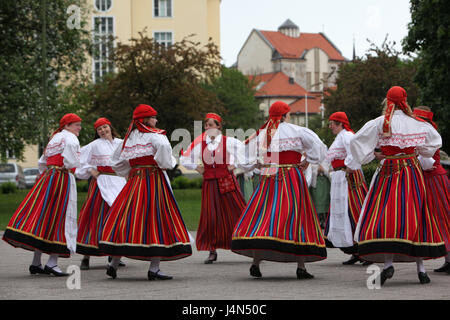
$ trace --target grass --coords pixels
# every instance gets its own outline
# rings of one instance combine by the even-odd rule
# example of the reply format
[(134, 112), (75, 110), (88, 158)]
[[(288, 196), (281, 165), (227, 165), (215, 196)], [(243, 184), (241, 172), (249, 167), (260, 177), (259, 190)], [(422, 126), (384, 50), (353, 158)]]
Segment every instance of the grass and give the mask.
[[(189, 230), (193, 231), (197, 230), (201, 206), (201, 189), (176, 189), (174, 192), (175, 198), (178, 204), (184, 221), (188, 229)], [(5, 230), (6, 227), (11, 217), (21, 202), (25, 197), (29, 191), (29, 189), (25, 190), (19, 190), (14, 193), (6, 194), (0, 194), (0, 230)], [(78, 192), (78, 211), (81, 209), (82, 205), (86, 198), (87, 192)]]

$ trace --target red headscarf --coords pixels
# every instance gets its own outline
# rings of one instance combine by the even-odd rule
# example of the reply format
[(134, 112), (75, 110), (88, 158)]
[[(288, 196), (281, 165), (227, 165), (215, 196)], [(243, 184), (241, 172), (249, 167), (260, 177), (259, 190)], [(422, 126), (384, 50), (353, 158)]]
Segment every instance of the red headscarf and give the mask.
[(213, 119), (219, 122), (220, 123), (222, 123), (222, 119), (218, 114), (214, 113), (207, 113), (205, 117), (205, 120), (209, 119)]
[(111, 122), (106, 118), (103, 117), (98, 119), (97, 120), (94, 124), (94, 129), (97, 130), (97, 128), (103, 126), (103, 125), (107, 125), (111, 126)]
[(387, 92), (387, 107), (385, 113), (383, 128), (383, 134), (386, 138), (391, 136), (391, 122), (393, 113), (396, 106), (400, 108), (404, 113), (411, 116), (412, 112), (406, 101), (407, 95), (406, 91), (402, 87), (394, 86)]
[(153, 128), (147, 126), (142, 122), (143, 118), (152, 117), (157, 116), (157, 111), (148, 105), (141, 104), (137, 107), (136, 107), (133, 113), (133, 120), (130, 125), (126, 134), (123, 142), (122, 151), (128, 138), (133, 128), (133, 124), (140, 132), (149, 133), (153, 133), (166, 134), (166, 131), (161, 129)]
[(435, 129), (437, 130), (437, 126), (435, 122), (433, 122), (433, 112), (415, 108), (413, 112), (413, 114), (417, 117), (419, 117), (426, 120), (431, 124), (432, 124)]
[(329, 120), (334, 121), (341, 122), (346, 130), (354, 133), (355, 132), (351, 129), (349, 121), (347, 116), (345, 112), (334, 112), (329, 118)]
[(292, 110), (289, 105), (284, 102), (280, 101), (275, 101), (269, 109), (269, 118), (257, 132), (245, 141), (246, 144), (251, 140), (259, 135), (260, 131), (266, 128), (266, 147), (270, 145), (272, 136), (271, 133), (274, 130), (276, 130), (281, 122), (282, 116), (286, 114)]
[(56, 134), (62, 131), (66, 125), (77, 122), (81, 122), (82, 120), (79, 116), (73, 113), (70, 113), (66, 114), (60, 119), (59, 124), (59, 128), (55, 130), (52, 134), (50, 139)]

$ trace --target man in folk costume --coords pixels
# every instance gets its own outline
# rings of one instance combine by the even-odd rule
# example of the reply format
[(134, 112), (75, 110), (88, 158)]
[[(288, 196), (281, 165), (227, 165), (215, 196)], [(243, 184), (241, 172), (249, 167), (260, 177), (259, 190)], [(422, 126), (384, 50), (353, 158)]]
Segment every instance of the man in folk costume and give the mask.
[(434, 215), (430, 213), (426, 200), (426, 190), (422, 170), (416, 156), (416, 153), (425, 157), (432, 157), (442, 144), (442, 140), (438, 132), (428, 124), (415, 118), (406, 100), (407, 96), (406, 91), (400, 87), (392, 87), (387, 93), (385, 114), (365, 124), (355, 135), (349, 144), (354, 162), (347, 165), (354, 170), (360, 165), (366, 164), (375, 158), (374, 152), (376, 148), (380, 149), (384, 157), (380, 169), (373, 178), (363, 206), (354, 239), (358, 242), (358, 253), (365, 260), (375, 262), (384, 262), (384, 268), (380, 276), (381, 285), (394, 274), (393, 262), (416, 262), (418, 275), (420, 283), (425, 284), (431, 282), (423, 265), (423, 259), (433, 259), (445, 256), (446, 250), (442, 235)]
[(353, 240), (354, 234), (361, 210), (367, 191), (367, 187), (360, 164), (356, 170), (350, 170), (347, 166), (353, 159), (350, 150), (350, 142), (354, 135), (345, 112), (335, 112), (329, 118), (329, 126), (336, 138), (328, 150), (327, 157), (334, 171), (331, 173), (330, 204), (329, 213), (324, 233), (330, 247), (340, 248), (345, 253), (352, 255), (350, 259), (342, 264), (348, 265), (353, 264), (360, 260), (357, 254), (357, 246)]
[[(424, 175), (427, 194), (426, 199), (431, 213), (434, 214), (439, 224), (439, 229), (441, 230), (447, 251), (447, 255), (445, 257), (444, 265), (433, 271), (438, 273), (445, 272), (450, 274), (450, 183), (447, 172), (442, 166), (440, 162), (440, 150), (437, 150), (433, 157), (426, 158), (422, 156), (418, 157), (424, 171)], [(437, 126), (433, 119), (433, 114), (429, 108), (425, 106), (421, 106), (414, 109), (413, 114), (428, 122), (437, 130)]]
[[(269, 118), (263, 126), (252, 136), (247, 141), (249, 156), (248, 171), (258, 166), (261, 168), (261, 180), (241, 216), (233, 232), (232, 251), (239, 254), (254, 258), (249, 274), (254, 277), (261, 277), (260, 262), (264, 260), (283, 262), (297, 262), (297, 268), (296, 275), (298, 279), (310, 279), (314, 276), (306, 271), (305, 263), (326, 259), (326, 247), (319, 221), (311, 198), (303, 171), (309, 163), (318, 164), (322, 162), (326, 155), (326, 147), (315, 133), (308, 129), (288, 123), (290, 116), (290, 108), (285, 102), (277, 101), (269, 108)], [(302, 162), (302, 153), (307, 158)]]
[(104, 255), (98, 250), (98, 238), (102, 228), (106, 214), (116, 198), (126, 183), (126, 179), (118, 176), (113, 170), (111, 166), (111, 157), (114, 151), (123, 140), (118, 138), (116, 133), (109, 120), (105, 118), (100, 118), (94, 123), (95, 135), (94, 141), (81, 148), (80, 166), (75, 173), (78, 179), (90, 179), (89, 187), (86, 200), (83, 205), (79, 215), (79, 219), (77, 241), (77, 253), (84, 255), (80, 268), (83, 270), (89, 269), (89, 264), (90, 256), (100, 256)]
[[(3, 236), (3, 240), (16, 247), (34, 251), (33, 261), (29, 268), (30, 274), (52, 274), (56, 276), (67, 276), (68, 274), (61, 271), (57, 264), (58, 257), (66, 258), (76, 251), (77, 221), (77, 197), (76, 182), (73, 173), (79, 165), (80, 147), (78, 137), (81, 127), (81, 118), (75, 114), (69, 113), (61, 118), (59, 128), (54, 132), (38, 163), (41, 176), (22, 202), (10, 220)], [(44, 269), (41, 264), (41, 256), (43, 252), (51, 255)]]
[(245, 206), (245, 201), (233, 172), (244, 160), (244, 153), (245, 147), (242, 142), (232, 137), (227, 137), (221, 133), (222, 125), (222, 118), (214, 113), (208, 113), (205, 118), (205, 131), (201, 136), (196, 138), (186, 151), (180, 156), (180, 163), (190, 170), (196, 170), (203, 176), (201, 213), (196, 238), (197, 251), (209, 251), (209, 255), (204, 264), (210, 264), (217, 260), (217, 249), (231, 249), (231, 238), (234, 227)]
[(133, 120), (123, 141), (115, 150), (111, 159), (111, 167), (120, 177), (127, 177), (127, 183), (115, 200), (107, 214), (100, 237), (99, 246), (100, 251), (114, 257), (107, 269), (107, 276), (116, 278), (121, 255), (133, 259), (151, 261), (147, 276), (148, 280), (168, 280), (173, 278), (161, 272), (159, 266), (161, 261), (169, 261), (189, 257), (192, 253), (189, 235), (172, 191), (166, 169), (171, 169), (176, 165), (176, 161), (172, 154), (172, 149), (164, 130), (156, 129), (157, 113), (151, 106), (141, 104), (133, 111)]

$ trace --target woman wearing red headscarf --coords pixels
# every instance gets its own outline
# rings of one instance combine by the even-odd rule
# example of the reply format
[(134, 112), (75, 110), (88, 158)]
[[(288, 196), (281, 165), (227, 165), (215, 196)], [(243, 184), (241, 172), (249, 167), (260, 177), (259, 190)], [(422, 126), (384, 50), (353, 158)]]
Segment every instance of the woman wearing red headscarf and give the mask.
[(126, 183), (126, 179), (118, 176), (112, 169), (111, 164), (111, 157), (114, 151), (122, 141), (122, 139), (117, 138), (117, 134), (108, 119), (104, 118), (100, 118), (94, 123), (95, 135), (95, 140), (82, 148), (80, 157), (81, 167), (76, 169), (76, 176), (80, 179), (90, 179), (89, 187), (86, 200), (80, 210), (77, 239), (77, 253), (85, 255), (80, 266), (81, 270), (85, 270), (89, 269), (89, 256), (103, 256), (98, 247), (98, 236), (103, 225), (104, 219), (110, 207)]
[(423, 259), (434, 259), (445, 255), (446, 251), (442, 236), (435, 217), (430, 213), (426, 200), (425, 184), (422, 170), (416, 156), (417, 153), (426, 157), (432, 157), (442, 144), (442, 139), (436, 130), (426, 122), (417, 120), (414, 116), (406, 100), (406, 91), (400, 87), (392, 87), (387, 94), (385, 114), (365, 124), (355, 135), (350, 144), (350, 148), (354, 162), (347, 165), (352, 169), (356, 169), (357, 165), (366, 164), (375, 158), (374, 152), (376, 148), (380, 149), (385, 158), (381, 163), (381, 167), (372, 182), (366, 197), (355, 234), (355, 239), (358, 243), (358, 253), (365, 260), (375, 262), (384, 262), (385, 266), (380, 276), (381, 285), (394, 274), (393, 262), (416, 262), (419, 280), (423, 284), (431, 282), (423, 265)]
[[(261, 180), (241, 216), (233, 232), (232, 251), (253, 258), (250, 275), (254, 277), (262, 277), (259, 266), (262, 260), (285, 262), (298, 262), (296, 274), (298, 279), (309, 279), (314, 277), (306, 271), (305, 262), (311, 262), (326, 259), (326, 247), (319, 221), (311, 198), (303, 171), (309, 163), (318, 164), (326, 157), (326, 147), (315, 133), (308, 129), (288, 123), (290, 116), (290, 108), (285, 102), (277, 101), (269, 108), (269, 118), (266, 122), (247, 142), (249, 158), (249, 169), (256, 166), (261, 167)], [(302, 153), (307, 157), (301, 163)]]
[[(450, 182), (447, 175), (447, 171), (442, 166), (440, 162), (440, 152), (438, 149), (432, 157), (426, 158), (422, 156), (418, 157), (424, 171), (424, 175), (426, 187), (427, 195), (426, 199), (431, 213), (434, 214), (439, 224), (439, 228), (442, 232), (447, 251), (444, 266), (434, 270), (436, 272), (445, 272), (450, 274)], [(433, 119), (433, 114), (429, 107), (421, 106), (414, 109), (414, 115), (428, 122), (437, 130), (437, 126)]]
[(148, 280), (168, 280), (173, 278), (161, 272), (159, 266), (161, 260), (168, 261), (184, 258), (192, 254), (189, 235), (174, 197), (166, 171), (175, 167), (176, 161), (172, 154), (172, 149), (164, 130), (156, 129), (157, 113), (150, 105), (140, 105), (133, 111), (133, 120), (123, 141), (115, 150), (111, 159), (113, 169), (119, 176), (127, 177), (127, 182), (107, 213), (100, 235), (99, 247), (100, 251), (113, 257), (106, 274), (115, 279), (121, 255), (133, 259), (151, 261), (147, 276)]
[(208, 113), (205, 118), (204, 126), (205, 132), (193, 142), (180, 158), (180, 163), (190, 170), (196, 170), (203, 176), (201, 213), (196, 238), (197, 251), (209, 251), (209, 256), (204, 262), (210, 264), (217, 260), (217, 249), (231, 249), (231, 238), (234, 227), (245, 205), (245, 201), (242, 195), (232, 170), (237, 167), (243, 162), (244, 150), (244, 145), (241, 141), (221, 134), (222, 118), (214, 113)]
[(350, 150), (350, 142), (354, 135), (345, 112), (335, 112), (329, 118), (329, 127), (336, 138), (328, 150), (327, 158), (334, 170), (331, 174), (330, 205), (329, 213), (324, 232), (328, 241), (327, 244), (331, 247), (341, 248), (342, 251), (353, 256), (349, 260), (343, 263), (347, 265), (353, 264), (360, 260), (357, 254), (357, 245), (354, 243), (353, 238), (360, 213), (367, 191), (367, 186), (360, 166), (355, 170), (349, 170), (346, 165), (353, 160)]
[[(29, 268), (30, 274), (52, 274), (56, 276), (68, 276), (57, 265), (57, 257), (67, 257), (76, 252), (77, 219), (77, 195), (75, 178), (73, 172), (79, 165), (80, 147), (78, 137), (81, 127), (81, 118), (74, 114), (69, 113), (61, 118), (59, 128), (54, 132), (41, 157), (38, 162), (41, 176), (22, 202), (12, 217), (3, 236), (3, 240), (16, 247), (34, 251), (33, 261)], [(41, 256), (43, 252), (49, 254), (50, 257), (44, 269), (41, 264)]]

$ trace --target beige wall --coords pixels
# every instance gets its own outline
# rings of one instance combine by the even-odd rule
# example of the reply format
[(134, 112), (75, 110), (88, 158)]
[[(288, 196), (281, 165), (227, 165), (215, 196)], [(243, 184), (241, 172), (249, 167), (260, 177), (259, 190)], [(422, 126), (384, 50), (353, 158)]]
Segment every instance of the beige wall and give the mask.
[(238, 68), (243, 74), (248, 75), (255, 75), (257, 74), (273, 72), (274, 68), (271, 60), (272, 58), (272, 50), (268, 44), (261, 38), (255, 30), (253, 30), (239, 53), (237, 62)]
[(39, 161), (38, 152), (38, 146), (36, 145), (27, 145), (25, 146), (24, 155), (24, 159), (23, 161), (19, 161), (11, 158), (6, 161), (16, 163), (24, 168), (38, 167), (38, 159)]

